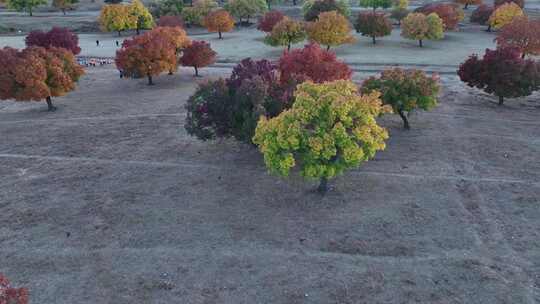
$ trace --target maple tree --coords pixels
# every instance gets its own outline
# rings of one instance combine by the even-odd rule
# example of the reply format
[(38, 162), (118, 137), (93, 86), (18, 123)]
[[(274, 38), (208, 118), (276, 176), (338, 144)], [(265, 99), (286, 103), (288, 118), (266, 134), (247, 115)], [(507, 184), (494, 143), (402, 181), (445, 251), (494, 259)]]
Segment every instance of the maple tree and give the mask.
[(524, 12), (517, 4), (513, 3), (505, 3), (496, 8), (490, 17), (488, 21), (491, 27), (497, 30), (508, 24), (512, 22), (515, 17), (524, 16)]
[(494, 4), (496, 8), (497, 7), (506, 3), (514, 3), (518, 5), (519, 7), (523, 9), (524, 8), (525, 0), (494, 0)]
[(348, 19), (334, 10), (330, 12), (323, 12), (319, 15), (318, 19), (307, 26), (307, 31), (309, 39), (322, 45), (326, 45), (328, 51), (332, 46), (336, 46), (347, 43), (353, 43), (355, 40), (351, 33), (351, 28)]
[(283, 82), (309, 80), (318, 83), (343, 79), (351, 79), (352, 75), (352, 70), (343, 62), (338, 60), (335, 53), (324, 50), (317, 44), (311, 43), (303, 48), (290, 51), (285, 51), (279, 60), (278, 65), (280, 73), (280, 80)]
[(373, 45), (376, 43), (376, 37), (381, 37), (386, 36), (391, 34), (392, 29), (392, 25), (389, 19), (385, 15), (381, 13), (371, 12), (362, 12), (359, 13), (355, 27), (358, 32), (362, 33), (363, 36), (367, 36), (372, 38)]
[(192, 44), (183, 50), (183, 54), (180, 60), (180, 63), (185, 66), (192, 66), (195, 70), (195, 76), (199, 76), (198, 69), (209, 65), (215, 63), (217, 53), (211, 49), (210, 44), (204, 41), (193, 41)]
[(374, 157), (377, 151), (385, 149), (385, 141), (388, 137), (388, 132), (382, 127), (377, 124), (376, 119), (380, 114), (389, 111), (388, 107), (383, 107), (378, 92), (367, 95), (359, 95), (355, 84), (350, 81), (340, 80), (321, 84), (306, 82), (298, 86), (295, 95), (295, 100), (292, 108), (271, 119), (261, 116), (256, 128), (253, 140), (263, 154), (265, 163), (270, 172), (283, 176), (288, 176), (292, 167), (299, 166), (301, 175), (309, 179), (319, 179), (318, 191), (322, 194), (326, 193), (328, 180), (342, 174), (347, 170), (358, 166), (362, 163)]
[(162, 27), (178, 27), (183, 28), (184, 24), (182, 17), (178, 16), (170, 15), (172, 16), (163, 16), (158, 19), (157, 26)]
[(178, 27), (158, 27), (143, 34), (124, 41), (121, 49), (116, 51), (116, 57), (115, 61), (118, 68), (121, 72), (123, 76), (135, 78), (148, 77), (148, 85), (153, 85), (153, 77), (165, 71), (171, 72), (177, 69), (178, 61), (177, 56), (180, 50), (190, 45), (191, 43), (184, 30)]
[(8, 8), (23, 12), (27, 12), (30, 16), (33, 16), (33, 9), (38, 6), (47, 4), (47, 0), (7, 0), (7, 4)]
[(492, 14), (494, 10), (494, 7), (485, 4), (481, 4), (473, 11), (471, 15), (470, 20), (472, 23), (477, 23), (481, 25), (488, 25), (488, 27), (487, 31), (491, 31), (491, 26), (489, 23), (489, 19)]
[(506, 25), (498, 32), (496, 40), (498, 48), (506, 48), (510, 47), (519, 49), (524, 59), (526, 55), (540, 55), (540, 20), (530, 20), (525, 16), (518, 16), (512, 20), (512, 22)]
[(451, 30), (457, 28), (458, 23), (464, 19), (464, 13), (462, 9), (458, 6), (454, 4), (448, 3), (431, 3), (418, 8), (414, 11), (428, 15), (432, 13), (436, 13), (438, 17), (442, 19), (444, 26), (444, 30)]
[(231, 31), (234, 27), (234, 20), (230, 14), (225, 10), (221, 9), (212, 12), (205, 18), (203, 23), (209, 32), (217, 32), (219, 36), (219, 39), (222, 39), (222, 33)]
[(242, 24), (245, 18), (245, 23), (249, 24), (250, 18), (258, 15), (263, 14), (268, 10), (268, 6), (266, 0), (229, 0), (224, 8), (233, 16), (237, 17)]
[(398, 1), (394, 1), (394, 4), (391, 13), (391, 18), (397, 20), (399, 25), (401, 25), (401, 21), (409, 14), (408, 5), (409, 7), (409, 1), (407, 0), (396, 0)]
[(74, 8), (74, 4), (78, 3), (80, 1), (78, 0), (53, 0), (52, 2), (52, 6), (61, 10), (64, 16), (65, 14), (66, 16), (66, 10), (69, 10)]
[(504, 104), (504, 98), (512, 98), (531, 95), (533, 92), (540, 89), (540, 63), (530, 60), (526, 60), (521, 58), (519, 50), (515, 48), (501, 48), (494, 50), (487, 49), (482, 59), (475, 54), (471, 56), (463, 63), (459, 67), (458, 74), (461, 80), (471, 87), (475, 87), (483, 90), (488, 93), (498, 96), (500, 105)]
[(482, 4), (482, 0), (456, 0), (456, 4), (457, 3), (464, 5), (464, 9), (467, 9), (469, 5), (478, 5)]
[(298, 43), (306, 39), (306, 33), (304, 27), (302, 23), (294, 20), (287, 17), (285, 17), (275, 25), (272, 30), (265, 39), (265, 43), (272, 46), (286, 46), (289, 51), (291, 47), (291, 44)]
[(427, 16), (421, 13), (411, 13), (403, 20), (402, 25), (402, 29), (401, 36), (410, 39), (418, 40), (420, 47), (423, 47), (423, 40), (435, 40), (442, 39), (444, 35), (443, 30), (443, 23), (442, 19), (438, 17), (437, 13), (432, 13)]
[(38, 46), (46, 48), (57, 47), (66, 49), (70, 51), (75, 55), (79, 54), (81, 52), (81, 48), (79, 46), (79, 40), (77, 35), (66, 28), (54, 27), (49, 31), (45, 32), (37, 30), (30, 32), (25, 39), (26, 46)]
[(345, 0), (306, 0), (303, 5), (304, 19), (306, 21), (313, 21), (317, 20), (320, 13), (325, 12), (336, 11), (342, 15), (346, 16), (350, 15), (349, 3)]
[(388, 8), (392, 6), (392, 0), (360, 0), (360, 6), (363, 7), (367, 7), (372, 8), (373, 12), (374, 11), (378, 8), (382, 8), (384, 9)]
[(0, 273), (0, 304), (29, 304), (29, 294), (27, 288), (15, 288), (11, 286), (9, 281), (4, 275)]
[(128, 13), (135, 21), (135, 25), (136, 33), (140, 35), (140, 30), (144, 29), (148, 29), (152, 28), (154, 23), (152, 14), (149, 11), (140, 0), (133, 0), (128, 6)]
[(0, 64), (3, 68), (0, 71), (0, 99), (14, 99), (18, 101), (41, 101), (45, 99), (47, 103), (49, 111), (53, 111), (57, 108), (53, 106), (51, 97), (62, 96), (75, 89), (76, 83), (84, 73), (83, 68), (77, 63), (73, 53), (63, 48), (50, 47), (49, 49), (31, 46), (23, 50), (19, 50), (7, 47), (0, 50)]
[(122, 31), (132, 29), (137, 27), (137, 18), (134, 16), (129, 14), (128, 6), (121, 4), (109, 4), (103, 6), (100, 13), (99, 20), (101, 30), (107, 32), (117, 32), (120, 37)]
[(381, 76), (371, 76), (362, 83), (361, 92), (367, 94), (377, 91), (381, 93), (381, 98), (384, 104), (391, 106), (394, 112), (398, 114), (402, 118), (405, 129), (411, 129), (407, 117), (409, 113), (417, 109), (428, 110), (436, 106), (438, 95), (440, 91), (439, 77), (436, 75), (429, 77), (423, 71), (414, 69), (408, 70), (397, 68), (382, 71)]
[(274, 10), (267, 12), (259, 21), (257, 28), (259, 30), (268, 33), (272, 32), (272, 30), (276, 24), (282, 20), (285, 16), (282, 12)]

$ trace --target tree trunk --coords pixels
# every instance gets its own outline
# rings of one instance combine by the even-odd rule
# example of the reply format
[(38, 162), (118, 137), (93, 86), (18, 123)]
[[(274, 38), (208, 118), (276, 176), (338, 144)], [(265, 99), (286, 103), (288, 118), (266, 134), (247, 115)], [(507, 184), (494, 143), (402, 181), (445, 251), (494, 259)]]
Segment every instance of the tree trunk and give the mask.
[(422, 47), (423, 47), (423, 41), (421, 40), (419, 40), (419, 46)]
[(293, 6), (296, 6), (297, 4), (297, 0), (293, 0)]
[(503, 96), (499, 96), (498, 95), (499, 99), (498, 105), (501, 106), (503, 105), (504, 101), (504, 97)]
[(152, 75), (149, 74), (147, 75), (148, 79), (148, 85), (154, 85)]
[(328, 179), (326, 177), (322, 177), (320, 180), (320, 183), (317, 189), (318, 192), (323, 195), (327, 193), (328, 189)]
[(169, 70), (168, 75), (173, 75), (173, 71), (171, 70)]
[(219, 39), (222, 39), (222, 32), (220, 31), (218, 31), (219, 37)]
[(121, 31), (117, 31), (118, 33), (119, 38), (121, 35)]
[(66, 14), (66, 9), (64, 8), (62, 8), (62, 12), (65, 17)]
[(195, 76), (198, 77), (199, 77), (198, 68), (197, 66), (194, 66), (195, 72)]
[(136, 35), (139, 35), (140, 34), (140, 30), (138, 26), (136, 29)]
[(491, 32), (491, 25), (488, 25), (488, 27), (486, 31), (489, 32)]
[(526, 54), (523, 52), (521, 56), (522, 59), (525, 59)]
[(374, 36), (372, 36), (372, 40), (373, 44), (376, 44), (376, 37)]
[(291, 46), (291, 42), (289, 42), (287, 47), (287, 51), (290, 51)]
[(33, 16), (32, 7), (30, 7), (28, 8), (29, 16)]
[(402, 118), (404, 124), (404, 128), (407, 130), (411, 129), (410, 128), (410, 126), (407, 118), (403, 111), (401, 109), (399, 110), (398, 111), (399, 116)]
[(465, 10), (469, 8), (468, 7), (469, 3), (466, 3), (464, 7)]
[(329, 51), (330, 49), (330, 45), (327, 45), (326, 51)]
[(48, 111), (55, 111), (57, 107), (53, 106), (51, 97), (49, 96), (47, 97), (46, 98), (46, 102), (48, 107)]

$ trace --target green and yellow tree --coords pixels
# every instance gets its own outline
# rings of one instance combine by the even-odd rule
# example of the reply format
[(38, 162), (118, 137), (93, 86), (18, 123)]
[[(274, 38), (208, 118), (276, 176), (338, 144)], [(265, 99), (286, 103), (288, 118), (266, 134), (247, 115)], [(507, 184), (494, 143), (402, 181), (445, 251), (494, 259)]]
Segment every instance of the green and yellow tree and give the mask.
[(368, 95), (359, 95), (355, 84), (351, 81), (340, 80), (321, 84), (306, 82), (298, 86), (295, 95), (295, 101), (291, 109), (284, 111), (276, 117), (269, 119), (262, 116), (258, 123), (253, 140), (263, 154), (265, 163), (270, 172), (283, 176), (288, 176), (292, 167), (299, 166), (301, 175), (309, 179), (316, 179), (320, 181), (318, 191), (323, 194), (327, 192), (327, 181), (341, 174), (346, 170), (359, 166), (363, 162), (373, 158), (376, 152), (385, 148), (385, 141), (388, 137), (387, 131), (377, 124), (376, 118), (382, 113), (392, 111), (387, 107), (383, 107), (378, 91)]
[(154, 23), (152, 15), (148, 9), (144, 5), (140, 0), (133, 0), (131, 4), (128, 5), (128, 12), (131, 18), (136, 19), (135, 28), (138, 35), (142, 29), (150, 29), (153, 27)]
[(33, 16), (33, 8), (38, 6), (47, 4), (47, 0), (7, 0), (7, 4), (8, 8), (16, 10), (22, 12), (26, 12), (31, 16)]
[(272, 46), (286, 46), (289, 51), (292, 44), (298, 43), (306, 39), (306, 33), (303, 24), (288, 17), (283, 17), (273, 28), (271, 32), (267, 35), (265, 39), (265, 43)]
[(104, 5), (101, 10), (99, 18), (99, 22), (101, 30), (105, 32), (117, 32), (120, 37), (122, 31), (133, 29), (137, 27), (137, 18), (129, 13), (128, 6), (120, 4), (111, 4), (109, 5)]
[(341, 45), (347, 43), (353, 43), (355, 40), (351, 33), (351, 27), (347, 18), (335, 11), (324, 12), (319, 15), (318, 19), (307, 26), (307, 31), (309, 39), (322, 45), (327, 46), (327, 51), (331, 47)]
[(438, 15), (434, 13), (429, 14), (427, 16), (421, 13), (410, 13), (404, 20), (403, 18), (401, 36), (402, 36), (408, 39), (418, 40), (420, 47), (423, 47), (423, 40), (436, 40), (444, 38), (444, 27), (442, 19), (438, 17)]

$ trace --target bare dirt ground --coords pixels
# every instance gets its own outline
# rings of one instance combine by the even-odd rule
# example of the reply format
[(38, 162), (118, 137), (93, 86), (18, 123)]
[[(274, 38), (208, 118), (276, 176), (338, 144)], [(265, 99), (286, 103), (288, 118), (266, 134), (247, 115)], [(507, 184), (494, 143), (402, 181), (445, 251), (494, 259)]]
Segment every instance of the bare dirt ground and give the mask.
[[(120, 80), (113, 67), (90, 68), (76, 92), (55, 100), (59, 111), (47, 114), (45, 103), (0, 102), (0, 270), (18, 285), (30, 288), (31, 303), (247, 303), (490, 303), (540, 303), (540, 103), (538, 94), (497, 107), (493, 98), (463, 86), (455, 76), (442, 76), (444, 88), (439, 106), (432, 112), (418, 112), (411, 117), (412, 131), (403, 131), (398, 117), (386, 116), (381, 122), (392, 133), (386, 150), (371, 161), (332, 182), (335, 189), (324, 198), (312, 192), (315, 183), (307, 183), (297, 176), (284, 180), (268, 174), (257, 150), (231, 141), (201, 142), (188, 136), (183, 128), (184, 104), (196, 85), (189, 69), (177, 75), (157, 77), (155, 86), (147, 87), (144, 80)], [(203, 69), (206, 76), (228, 73), (227, 69)], [(366, 75), (356, 74), (356, 81)]]

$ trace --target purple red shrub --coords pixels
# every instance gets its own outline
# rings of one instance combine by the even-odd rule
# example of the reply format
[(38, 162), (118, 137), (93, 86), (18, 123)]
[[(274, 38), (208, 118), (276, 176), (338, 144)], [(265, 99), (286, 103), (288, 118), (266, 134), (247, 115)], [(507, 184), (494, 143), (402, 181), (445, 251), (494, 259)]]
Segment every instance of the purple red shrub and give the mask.
[(275, 25), (285, 17), (285, 16), (282, 12), (274, 10), (267, 12), (259, 21), (257, 28), (259, 30), (268, 33), (270, 33)]
[(66, 28), (57, 27), (53, 27), (49, 32), (45, 32), (38, 30), (33, 31), (25, 38), (26, 46), (38, 46), (43, 47), (48, 49), (52, 47), (64, 48), (70, 51), (75, 55), (79, 54), (82, 51), (78, 44), (78, 36)]
[(461, 65), (458, 71), (459, 78), (469, 86), (484, 90), (485, 92), (498, 96), (499, 100), (499, 105), (502, 105), (505, 97), (512, 98), (531, 95), (533, 91), (540, 89), (540, 64), (532, 60), (525, 60), (521, 58), (519, 49), (514, 48), (501, 48), (494, 50), (487, 49), (482, 59), (475, 54), (471, 56)]

